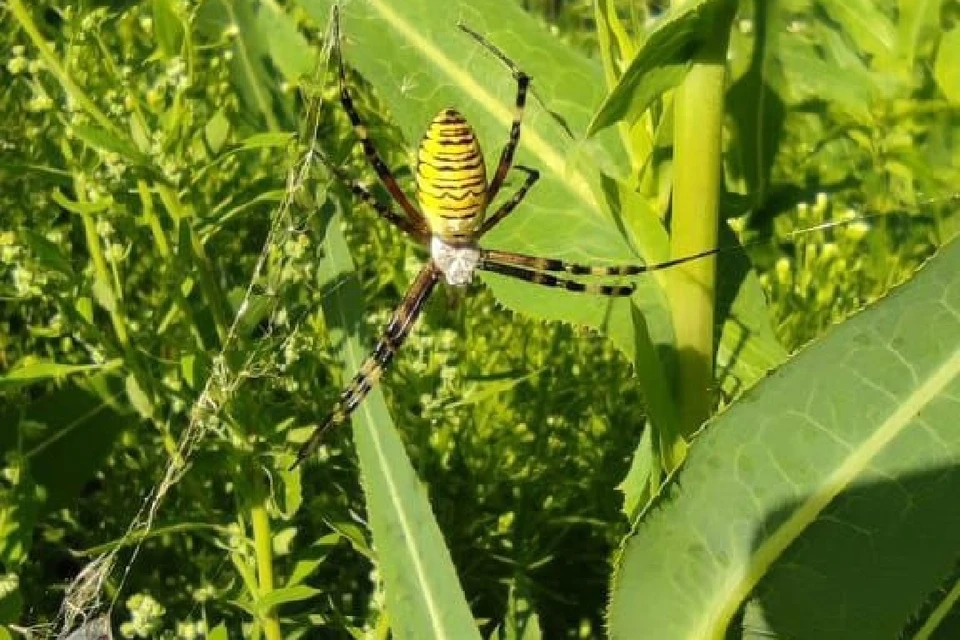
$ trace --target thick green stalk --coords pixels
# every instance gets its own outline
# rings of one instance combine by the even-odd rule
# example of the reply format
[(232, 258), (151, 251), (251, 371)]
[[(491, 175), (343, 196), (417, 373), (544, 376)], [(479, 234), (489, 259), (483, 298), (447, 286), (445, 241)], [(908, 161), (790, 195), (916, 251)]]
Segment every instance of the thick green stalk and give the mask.
[[(266, 496), (263, 500), (251, 508), (251, 518), (257, 567), (258, 583), (258, 598), (263, 598), (274, 590), (272, 539), (269, 516), (266, 506)], [(282, 634), (276, 608), (271, 608), (261, 614), (261, 622), (263, 626), (264, 634), (267, 640), (282, 640)]]
[[(675, 116), (673, 214), (671, 228), (671, 256), (689, 255), (717, 246), (717, 240), (722, 158), (721, 154), (722, 128), (724, 115), (725, 61), (734, 4), (728, 1), (726, 7), (713, 22), (713, 30), (696, 56), (692, 68), (676, 93), (674, 101)], [(670, 271), (667, 281), (667, 291), (676, 337), (678, 373), (677, 398), (681, 433), (689, 437), (710, 415), (714, 405), (713, 378), (715, 287), (715, 257), (687, 263)]]

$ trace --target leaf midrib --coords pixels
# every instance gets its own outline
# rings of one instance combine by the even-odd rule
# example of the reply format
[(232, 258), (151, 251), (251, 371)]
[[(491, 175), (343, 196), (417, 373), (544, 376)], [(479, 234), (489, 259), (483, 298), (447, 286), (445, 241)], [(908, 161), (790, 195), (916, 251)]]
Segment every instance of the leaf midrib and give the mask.
[[(413, 542), (416, 538), (410, 516), (404, 506), (396, 480), (391, 472), (393, 467), (382, 445), (377, 427), (377, 420), (372, 412), (372, 398), (361, 404), (359, 410), (370, 436), (378, 462), (378, 468), (383, 478), (383, 483), (389, 495), (389, 501), (396, 514), (396, 519), (402, 530), (403, 540), (414, 568), (416, 578), (427, 609), (434, 638), (453, 638), (444, 627), (440, 609), (434, 597), (433, 589), (418, 545)], [(347, 341), (350, 362), (355, 369), (359, 369), (365, 355), (357, 339)], [(348, 320), (341, 311), (341, 321), (346, 327)]]

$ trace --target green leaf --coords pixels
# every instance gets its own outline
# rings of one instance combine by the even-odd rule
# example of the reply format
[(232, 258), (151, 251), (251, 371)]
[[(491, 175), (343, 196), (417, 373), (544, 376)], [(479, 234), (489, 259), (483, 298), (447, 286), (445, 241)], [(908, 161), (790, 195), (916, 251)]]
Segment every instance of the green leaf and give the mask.
[(587, 135), (591, 136), (622, 120), (633, 121), (645, 111), (656, 98), (680, 83), (690, 66), (693, 54), (700, 45), (713, 17), (718, 0), (699, 0), (680, 4), (667, 16), (659, 20), (613, 89), (597, 110), (587, 129)]
[(868, 76), (864, 72), (862, 62), (853, 70), (849, 70), (843, 74), (838, 74), (834, 64), (823, 59), (818, 49), (809, 44), (790, 41), (781, 37), (782, 46), (777, 48), (777, 57), (782, 66), (785, 91), (779, 94), (789, 104), (796, 104), (808, 101), (824, 101), (830, 103), (831, 107), (842, 109), (857, 118), (866, 120), (869, 116), (869, 110), (872, 103), (873, 87)]
[(507, 609), (503, 625), (491, 636), (493, 640), (540, 640), (543, 636), (538, 617), (529, 598), (520, 593), (516, 583), (511, 583), (507, 599)]
[(58, 272), (72, 280), (75, 276), (71, 263), (58, 245), (52, 242), (42, 235), (31, 230), (24, 229), (18, 231), (18, 235), (30, 249), (40, 265), (50, 270)]
[(125, 377), (125, 389), (127, 397), (131, 405), (144, 419), (149, 420), (154, 412), (153, 405), (149, 396), (143, 388), (135, 375), (131, 373)]
[(169, 0), (153, 0), (153, 17), (154, 31), (161, 54), (167, 59), (175, 57), (180, 55), (184, 38), (184, 26)]
[(302, 506), (303, 500), (302, 474), (297, 470), (289, 470), (294, 461), (291, 454), (290, 460), (281, 455), (281, 470), (277, 472), (279, 476), (282, 493), (274, 498), (274, 504), (281, 517), (288, 520), (293, 518)]
[[(200, 4), (195, 21), (202, 35), (213, 40), (219, 40), (225, 32), (231, 33), (232, 55), (229, 65), (232, 81), (242, 102), (242, 107), (252, 116), (262, 118), (270, 132), (281, 130), (281, 121), (289, 119), (292, 123), (291, 101), (283, 98), (274, 80), (273, 71), (269, 64), (271, 51), (270, 40), (266, 28), (277, 23), (263, 18), (264, 14), (273, 14), (272, 9), (263, 9), (275, 3), (233, 2), (229, 0), (214, 0)], [(306, 59), (310, 59), (316, 54), (307, 48), (303, 52)]]
[(257, 600), (257, 609), (260, 613), (264, 613), (284, 603), (301, 601), (310, 599), (322, 591), (305, 585), (298, 585), (276, 589)]
[(321, 565), (325, 562), (330, 553), (334, 549), (341, 539), (340, 533), (331, 533), (319, 538), (305, 550), (298, 553), (296, 561), (287, 580), (286, 586), (293, 586), (301, 583), (305, 580)]
[(117, 153), (130, 163), (137, 165), (146, 165), (150, 161), (126, 138), (118, 136), (94, 125), (86, 124), (71, 124), (69, 130), (73, 135), (95, 149), (106, 152)]
[[(14, 572), (31, 558), (30, 552), (37, 536), (37, 527), (44, 505), (46, 494), (43, 488), (37, 486), (32, 477), (22, 466), (14, 464), (6, 466), (7, 481), (0, 493), (0, 562), (5, 571)], [(17, 620), (22, 608), (22, 595), (19, 588), (8, 594), (6, 598), (0, 597), (0, 622), (13, 622)], [(17, 424), (18, 417), (14, 411), (0, 411), (0, 417), (5, 425)], [(19, 434), (4, 433), (4, 450), (12, 449), (11, 443)], [(15, 456), (9, 455), (8, 460)]]
[[(370, 524), (377, 550), (377, 564), (384, 581), (387, 608), (391, 613), (391, 628), (397, 639), (426, 638), (480, 638), (442, 535), (434, 517), (426, 494), (410, 462), (387, 410), (381, 391), (375, 388), (353, 414), (353, 433), (362, 473)], [(369, 351), (369, 342), (360, 337), (363, 310), (361, 292), (341, 229), (342, 222), (338, 214), (328, 223), (324, 243), (326, 256), (319, 268), (322, 286), (330, 292), (324, 299), (324, 312), (333, 344), (341, 344), (342, 356), (349, 372), (357, 371)]]
[(897, 50), (897, 32), (892, 20), (883, 13), (879, 4), (870, 0), (819, 0), (819, 4), (831, 18), (843, 27), (843, 32), (852, 38), (862, 52), (881, 59), (890, 58)]
[(91, 215), (108, 209), (111, 205), (110, 201), (106, 199), (102, 199), (95, 202), (82, 202), (71, 200), (64, 195), (59, 189), (54, 189), (51, 195), (52, 198), (58, 205), (71, 212), (80, 215)]
[(293, 134), (284, 132), (278, 133), (264, 133), (251, 135), (240, 142), (240, 149), (247, 149), (276, 148), (281, 148), (285, 147), (291, 143), (293, 139)]
[(224, 623), (220, 623), (207, 634), (206, 640), (229, 640), (229, 636), (228, 631)]
[(621, 510), (628, 520), (633, 521), (639, 512), (656, 492), (662, 480), (658, 471), (659, 467), (654, 456), (651, 429), (645, 429), (641, 435), (641, 439), (631, 459), (631, 465), (624, 479), (616, 488), (623, 493), (623, 502)]
[(934, 75), (938, 85), (943, 93), (952, 104), (956, 105), (960, 104), (960, 66), (958, 62), (960, 58), (960, 26), (942, 34), (935, 62)]
[(0, 390), (5, 390), (52, 379), (56, 380), (65, 378), (72, 375), (96, 373), (102, 371), (113, 371), (122, 365), (122, 359), (115, 359), (99, 364), (78, 365), (58, 363), (34, 357), (29, 357), (20, 362), (5, 374), (0, 377)]
[(324, 522), (340, 536), (344, 538), (352, 546), (353, 550), (357, 552), (372, 562), (375, 562), (375, 554), (368, 543), (363, 529), (355, 523), (343, 520), (327, 518)]
[(230, 123), (223, 109), (219, 109), (210, 119), (204, 128), (204, 138), (212, 153), (215, 155), (219, 154), (228, 139), (230, 132)]
[[(726, 399), (734, 398), (751, 387), (770, 370), (782, 364), (789, 355), (775, 334), (773, 322), (768, 312), (765, 294), (748, 258), (742, 252), (733, 251), (718, 255), (717, 270), (722, 277), (718, 280), (716, 307), (717, 322), (722, 322), (721, 335), (716, 354), (715, 374), (721, 391)], [(737, 246), (735, 235), (723, 224), (719, 236), (720, 245), (726, 247)]]
[(277, 4), (272, 2), (260, 4), (257, 23), (265, 41), (271, 59), (286, 81), (293, 83), (305, 76), (309, 76), (316, 68), (317, 60), (316, 51), (311, 55), (304, 56), (302, 51), (312, 49), (299, 30), (295, 20)]
[(938, 33), (939, 27), (939, 17), (942, 0), (898, 0), (899, 16), (897, 23), (899, 34), (898, 40), (899, 56), (905, 68), (910, 69), (914, 67), (918, 47), (924, 40), (926, 35)]
[(956, 399), (960, 394), (960, 242), (953, 241), (908, 284), (834, 330), (754, 388), (710, 424), (693, 444), (685, 464), (638, 522), (619, 555), (610, 610), (611, 638), (634, 638), (637, 629), (658, 638), (721, 638), (745, 601), (754, 593), (767, 621), (780, 637), (857, 640), (895, 637), (955, 565), (960, 516), (954, 504), (960, 489), (960, 439), (956, 427)]
[(784, 102), (768, 77), (774, 63), (767, 51), (775, 50), (780, 23), (777, 13), (778, 4), (759, 1), (755, 3), (757, 13), (754, 17), (755, 36), (749, 69), (731, 87), (726, 99), (727, 110), (733, 122), (736, 139), (728, 148), (737, 155), (736, 171), (744, 183), (743, 188), (753, 209), (760, 209), (765, 202), (776, 155), (785, 129), (786, 114)]
[(84, 387), (71, 385), (44, 395), (25, 409), (23, 419), (37, 425), (43, 425), (42, 440), (29, 442), (25, 448), (34, 481), (47, 489), (46, 509), (55, 509), (72, 505), (88, 481), (101, 469), (115, 442), (123, 430), (134, 425), (134, 416), (122, 413), (112, 404), (113, 398), (104, 399), (102, 390), (93, 391), (97, 386), (95, 378)]

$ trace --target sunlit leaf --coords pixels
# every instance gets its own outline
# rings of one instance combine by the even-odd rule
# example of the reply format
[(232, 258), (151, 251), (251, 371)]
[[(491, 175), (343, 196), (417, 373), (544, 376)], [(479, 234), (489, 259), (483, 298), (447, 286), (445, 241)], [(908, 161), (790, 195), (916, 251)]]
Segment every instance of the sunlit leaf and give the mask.
[(943, 35), (940, 42), (935, 63), (934, 73), (938, 86), (950, 102), (954, 104), (960, 104), (960, 66), (957, 62), (960, 58), (960, 28), (954, 28)]
[(321, 592), (321, 590), (304, 585), (293, 586), (276, 589), (267, 594), (259, 599), (257, 603), (258, 610), (262, 613), (285, 603), (302, 601), (312, 598)]
[(106, 152), (117, 153), (130, 163), (141, 165), (147, 165), (147, 159), (134, 145), (125, 138), (119, 137), (110, 132), (93, 125), (80, 123), (71, 125), (71, 131), (74, 136), (96, 149)]
[(690, 66), (694, 52), (701, 43), (714, 16), (713, 9), (718, 0), (699, 0), (679, 4), (675, 12), (661, 19), (647, 37), (640, 49), (620, 78), (618, 83), (597, 110), (587, 130), (588, 135), (592, 135), (621, 120), (634, 119), (644, 112), (655, 99), (678, 84), (682, 80)]
[(899, 18), (897, 25), (899, 30), (898, 43), (901, 62), (905, 68), (912, 68), (917, 54), (917, 50), (924, 40), (924, 36), (937, 32), (940, 8), (942, 0), (898, 0)]
[(960, 440), (956, 426), (960, 385), (960, 295), (956, 275), (960, 269), (960, 242), (952, 243), (905, 286), (827, 335), (757, 386), (706, 427), (694, 444), (683, 468), (641, 518), (622, 550), (615, 577), (610, 615), (612, 638), (633, 638), (637, 628), (655, 638), (720, 638), (746, 599), (754, 593), (780, 637), (863, 638), (895, 637), (956, 562), (956, 540), (960, 538), (960, 516), (952, 506), (960, 489)]
[(170, 0), (153, 0), (152, 4), (153, 12), (153, 25), (160, 51), (164, 57), (169, 58), (180, 55), (184, 37), (184, 26), (172, 5)]
[(896, 51), (897, 43), (896, 29), (892, 21), (884, 14), (880, 4), (867, 0), (820, 0), (820, 4), (829, 16), (844, 28), (844, 32), (850, 36), (864, 53), (881, 58), (889, 57)]

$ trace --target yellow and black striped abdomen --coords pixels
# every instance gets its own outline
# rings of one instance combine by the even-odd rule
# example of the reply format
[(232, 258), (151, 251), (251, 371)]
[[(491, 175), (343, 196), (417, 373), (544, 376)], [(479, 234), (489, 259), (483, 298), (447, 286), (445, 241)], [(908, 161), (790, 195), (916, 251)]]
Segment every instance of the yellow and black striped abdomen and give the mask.
[(440, 112), (429, 125), (418, 149), (416, 180), (419, 201), (432, 233), (446, 239), (463, 240), (473, 236), (481, 224), (486, 206), (487, 181), (484, 160), (475, 132), (463, 116), (455, 110), (449, 108)]

